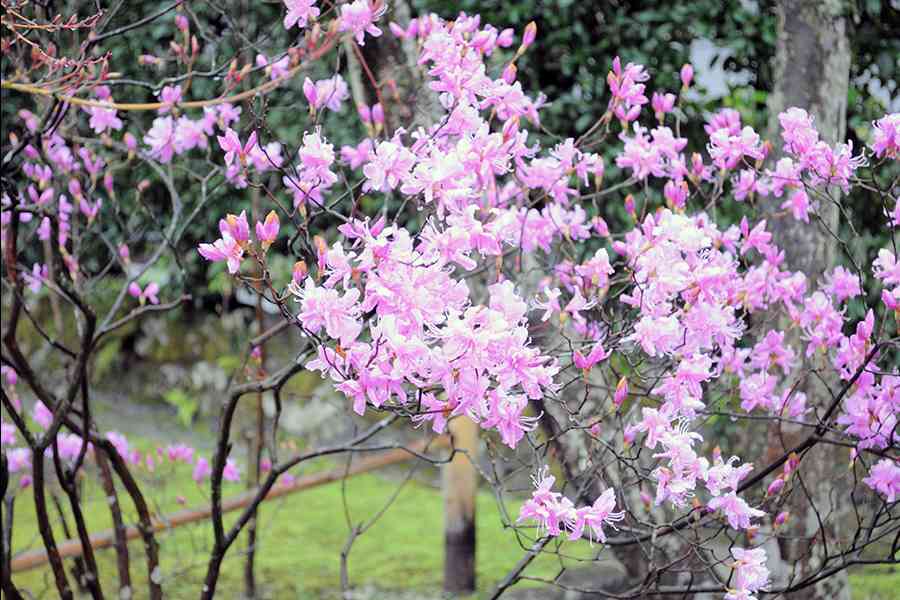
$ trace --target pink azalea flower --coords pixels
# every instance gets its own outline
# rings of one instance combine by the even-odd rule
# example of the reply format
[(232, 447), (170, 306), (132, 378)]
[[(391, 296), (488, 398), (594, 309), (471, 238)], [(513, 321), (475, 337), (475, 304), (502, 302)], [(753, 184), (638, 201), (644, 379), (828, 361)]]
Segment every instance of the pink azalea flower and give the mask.
[(158, 284), (154, 282), (148, 283), (146, 287), (142, 290), (137, 282), (132, 282), (128, 287), (128, 294), (139, 300), (141, 307), (147, 302), (154, 305), (159, 304), (159, 300), (157, 295), (160, 289)]
[(874, 465), (871, 469), (869, 477), (862, 480), (867, 486), (885, 496), (887, 503), (893, 503), (900, 495), (900, 465), (896, 460), (889, 458), (884, 458)]
[(162, 163), (166, 163), (170, 162), (174, 153), (175, 130), (174, 126), (174, 122), (171, 116), (156, 118), (153, 122), (151, 128), (144, 137), (144, 143), (150, 146), (150, 156), (158, 160)]
[(582, 538), (584, 527), (589, 526), (589, 538), (592, 542), (595, 537), (602, 543), (606, 543), (606, 536), (602, 526), (609, 525), (615, 529), (615, 523), (624, 520), (625, 515), (624, 511), (614, 511), (616, 500), (613, 488), (607, 488), (595, 501), (593, 505), (576, 509), (575, 521), (569, 536), (570, 542)]
[(32, 414), (35, 421), (37, 423), (45, 430), (49, 428), (53, 420), (53, 414), (39, 399), (34, 405)]
[(892, 113), (885, 116), (873, 123), (873, 133), (871, 146), (878, 158), (884, 156), (896, 159), (900, 159), (900, 113)]
[(0, 422), (0, 446), (14, 446), (17, 442), (16, 430), (14, 425), (4, 422)]
[(380, 0), (371, 3), (367, 0), (354, 0), (353, 2), (342, 5), (339, 26), (339, 32), (350, 31), (360, 46), (364, 46), (364, 37), (366, 33), (374, 37), (382, 36), (382, 31), (374, 24), (386, 11), (387, 7)]
[(734, 588), (729, 590), (724, 600), (753, 600), (751, 594), (755, 593), (768, 586), (770, 573), (766, 566), (766, 552), (761, 548), (749, 550), (735, 547), (730, 550), (735, 561), (733, 566), (734, 572), (733, 584)]
[(88, 110), (91, 116), (89, 122), (90, 127), (97, 135), (101, 134), (108, 129), (119, 130), (123, 127), (122, 120), (118, 118), (116, 109), (96, 107), (92, 106)]
[(342, 160), (348, 163), (351, 169), (356, 169), (370, 161), (373, 154), (373, 144), (371, 139), (365, 138), (357, 147), (349, 146), (342, 146), (340, 151)]
[(211, 468), (207, 459), (203, 457), (198, 457), (193, 470), (192, 478), (198, 485), (211, 475)]
[(12, 473), (28, 470), (31, 466), (31, 450), (28, 448), (14, 448), (7, 453), (9, 471)]
[(226, 166), (230, 166), (236, 157), (242, 165), (246, 160), (247, 156), (257, 143), (257, 136), (254, 130), (248, 138), (246, 143), (242, 145), (237, 133), (230, 127), (226, 129), (224, 136), (218, 136), (217, 139), (221, 149), (226, 153), (224, 158)]
[(176, 104), (181, 101), (182, 95), (181, 85), (176, 85), (174, 86), (165, 86), (160, 93), (160, 99), (163, 105), (163, 106), (158, 109), (159, 114), (164, 114), (169, 112), (174, 106)]
[(237, 465), (233, 459), (229, 458), (226, 462), (222, 475), (225, 481), (234, 482), (240, 482), (240, 471)]
[(726, 517), (730, 526), (734, 529), (746, 529), (751, 526), (750, 521), (751, 518), (764, 516), (765, 512), (752, 508), (742, 499), (733, 492), (711, 499), (708, 505), (709, 509), (714, 510), (721, 510)]
[(301, 28), (305, 27), (310, 20), (313, 20), (319, 16), (320, 10), (315, 5), (317, 0), (283, 0), (287, 11), (283, 21), (284, 28), (289, 29), (295, 26)]
[(597, 342), (587, 356), (582, 355), (578, 350), (574, 351), (573, 356), (573, 361), (576, 367), (586, 371), (596, 364), (604, 360), (610, 356), (613, 353), (604, 349), (602, 343)]
[(211, 244), (207, 243), (200, 243), (198, 250), (202, 257), (213, 262), (226, 261), (229, 273), (233, 274), (239, 271), (244, 251), (242, 246), (238, 243), (229, 235), (226, 235)]

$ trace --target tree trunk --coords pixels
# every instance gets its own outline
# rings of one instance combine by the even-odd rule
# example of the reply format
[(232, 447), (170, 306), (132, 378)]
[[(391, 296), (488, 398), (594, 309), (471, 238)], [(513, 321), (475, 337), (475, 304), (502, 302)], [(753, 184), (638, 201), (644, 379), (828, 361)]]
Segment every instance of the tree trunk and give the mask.
[[(776, 161), (782, 153), (778, 114), (789, 107), (803, 108), (812, 115), (821, 139), (830, 144), (843, 141), (851, 59), (844, 3), (838, 0), (779, 0), (776, 11), (778, 23), (773, 90), (769, 100), (770, 119), (769, 128), (774, 147), (771, 158)], [(849, 508), (849, 484), (846, 466), (848, 458), (847, 451), (836, 446), (819, 444), (804, 457), (791, 487), (785, 508), (791, 513), (788, 525), (780, 530), (778, 542), (768, 548), (774, 583), (779, 587), (785, 584), (794, 585), (822, 570), (826, 552), (838, 554), (842, 540), (842, 522)], [(820, 201), (817, 212), (822, 220), (805, 224), (788, 215), (776, 215), (777, 206), (773, 206), (769, 226), (774, 238), (785, 253), (785, 267), (806, 274), (809, 292), (818, 287), (824, 273), (833, 266), (837, 247), (826, 228), (837, 231), (838, 208), (831, 202)], [(799, 352), (796, 374), (805, 377), (796, 388), (807, 395), (808, 405), (820, 415), (832, 398), (824, 383), (809, 373), (811, 368), (821, 367), (822, 357), (805, 357)], [(788, 595), (790, 599), (849, 600), (849, 588), (845, 571)], [(769, 430), (769, 448), (774, 454), (792, 446), (808, 433), (792, 426), (773, 424)], [(789, 332), (794, 348), (803, 348), (797, 329), (792, 327)], [(832, 189), (828, 192), (832, 198), (841, 191)]]
[(473, 463), (477, 460), (479, 446), (478, 425), (466, 416), (460, 416), (451, 420), (448, 424), (449, 431), (452, 436), (453, 447), (464, 452), (458, 452), (450, 463), (444, 467), (445, 535), (444, 591), (454, 593), (470, 593), (475, 591), (476, 533), (475, 512), (478, 474)]

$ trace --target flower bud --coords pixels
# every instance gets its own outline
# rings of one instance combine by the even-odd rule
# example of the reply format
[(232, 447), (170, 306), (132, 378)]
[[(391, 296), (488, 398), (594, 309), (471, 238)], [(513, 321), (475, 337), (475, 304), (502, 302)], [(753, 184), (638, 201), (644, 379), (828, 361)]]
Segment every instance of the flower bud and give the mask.
[(305, 261), (300, 260), (296, 262), (292, 270), (292, 280), (295, 284), (300, 285), (306, 277), (308, 273), (308, 270)]
[(684, 89), (686, 89), (690, 86), (694, 76), (694, 69), (690, 63), (685, 63), (687, 64), (683, 65), (680, 71), (680, 78)]
[(534, 41), (536, 36), (537, 30), (537, 26), (535, 22), (531, 21), (526, 25), (521, 46), (520, 51), (523, 51), (529, 47)]

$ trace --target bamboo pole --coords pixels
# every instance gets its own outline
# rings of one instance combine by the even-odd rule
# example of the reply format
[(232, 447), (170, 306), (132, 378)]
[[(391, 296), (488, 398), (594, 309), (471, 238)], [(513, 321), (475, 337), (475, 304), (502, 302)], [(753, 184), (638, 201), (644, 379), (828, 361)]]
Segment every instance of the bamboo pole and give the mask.
[[(373, 457), (363, 459), (352, 465), (349, 470), (342, 467), (301, 477), (287, 485), (277, 485), (270, 490), (265, 499), (269, 500), (330, 483), (344, 478), (362, 474), (387, 466), (407, 461), (415, 457), (407, 449), (397, 448)], [(211, 514), (211, 506), (203, 506), (175, 512), (169, 515), (153, 519), (152, 524), (155, 533), (170, 530), (186, 524), (209, 518)], [(10, 567), (13, 573), (29, 570), (45, 564), (49, 559), (45, 550), (32, 550), (15, 555)], [(255, 489), (243, 493), (224, 501), (222, 507), (223, 514), (245, 507), (250, 504), (257, 494)], [(72, 558), (81, 556), (83, 551), (80, 541), (76, 539), (68, 539), (58, 545), (60, 558)], [(95, 550), (111, 547), (115, 544), (114, 530), (106, 530), (90, 537), (91, 546)], [(449, 445), (446, 436), (431, 440), (423, 440), (410, 445), (409, 450), (419, 453), (427, 449)], [(125, 531), (125, 537), (128, 541), (138, 538), (142, 535), (136, 526), (128, 526)]]

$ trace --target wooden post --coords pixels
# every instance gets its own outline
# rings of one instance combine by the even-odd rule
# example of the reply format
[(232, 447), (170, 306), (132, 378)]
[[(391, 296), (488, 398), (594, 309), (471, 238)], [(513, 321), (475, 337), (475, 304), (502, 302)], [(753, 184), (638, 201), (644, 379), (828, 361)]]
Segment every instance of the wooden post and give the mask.
[(457, 452), (451, 462), (444, 467), (443, 479), (445, 503), (445, 536), (444, 591), (454, 593), (470, 593), (475, 591), (476, 579), (476, 526), (475, 517), (477, 485), (477, 472), (475, 466), (478, 457), (479, 441), (477, 424), (464, 415), (450, 420), (448, 427), (454, 449), (464, 451)]

